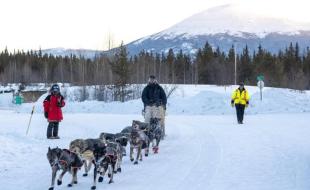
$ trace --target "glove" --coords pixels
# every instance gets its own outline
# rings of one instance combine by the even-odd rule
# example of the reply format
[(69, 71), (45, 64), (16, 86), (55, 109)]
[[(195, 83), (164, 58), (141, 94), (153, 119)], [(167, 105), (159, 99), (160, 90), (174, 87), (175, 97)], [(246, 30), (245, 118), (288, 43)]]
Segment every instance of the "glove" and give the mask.
[(57, 106), (60, 107), (62, 107), (61, 98), (59, 98), (57, 102)]
[(245, 107), (247, 108), (249, 106), (249, 102), (247, 100)]
[(234, 107), (234, 100), (231, 100), (231, 106)]
[(44, 112), (44, 115), (47, 120), (48, 118), (48, 112)]
[(149, 106), (150, 104), (151, 106), (154, 104), (154, 100), (150, 100), (149, 102)]

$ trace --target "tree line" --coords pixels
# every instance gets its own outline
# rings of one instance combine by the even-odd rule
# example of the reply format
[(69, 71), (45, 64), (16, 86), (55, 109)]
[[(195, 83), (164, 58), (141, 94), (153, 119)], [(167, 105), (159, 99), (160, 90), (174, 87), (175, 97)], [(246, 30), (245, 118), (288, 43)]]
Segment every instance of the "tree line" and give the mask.
[[(76, 85), (113, 85), (117, 87), (121, 93), (129, 84), (145, 84), (150, 74), (156, 75), (160, 83), (179, 84), (205, 84), (228, 85), (234, 84), (234, 74), (235, 52), (233, 45), (227, 54), (218, 48), (215, 49), (207, 42), (204, 47), (198, 49), (194, 55), (185, 54), (182, 50), (175, 52), (171, 49), (166, 53), (155, 53), (144, 51), (130, 57), (125, 45), (120, 46), (113, 55), (102, 55), (98, 56), (93, 59), (89, 59), (73, 55), (69, 56), (55, 56), (46, 54), (42, 54), (41, 50), (37, 51), (20, 51), (10, 52), (6, 49), (0, 53), (0, 79), (1, 83), (52, 83), (56, 82), (69, 83)], [(249, 85), (256, 85), (256, 75), (264, 75), (266, 85), (273, 87), (281, 87), (301, 90), (310, 89), (310, 48), (301, 53), (298, 44), (291, 43), (284, 50), (280, 50), (277, 54), (272, 54), (267, 50), (260, 46), (253, 52), (249, 52), (247, 45), (243, 48), (242, 52), (236, 55), (237, 69), (237, 82), (242, 81)]]

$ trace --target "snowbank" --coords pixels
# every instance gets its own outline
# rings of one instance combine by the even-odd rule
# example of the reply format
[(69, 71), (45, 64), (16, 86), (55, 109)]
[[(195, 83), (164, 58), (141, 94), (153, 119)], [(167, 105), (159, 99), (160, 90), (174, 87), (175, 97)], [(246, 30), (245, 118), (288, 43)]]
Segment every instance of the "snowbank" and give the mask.
[[(199, 115), (212, 114), (216, 115), (220, 114), (225, 115), (230, 114), (234, 114), (234, 110), (230, 105), (230, 97), (233, 90), (238, 87), (234, 86), (195, 85), (178, 85), (177, 89), (173, 93), (168, 100), (167, 114), (176, 115)], [(260, 100), (260, 96), (259, 89), (256, 87), (248, 86), (247, 88), (251, 96), (250, 105), (246, 112), (248, 114), (284, 113), (299, 113), (310, 112), (310, 92), (306, 91), (302, 92), (288, 89), (270, 88), (264, 88), (263, 95), (263, 101)], [(76, 93), (79, 89), (75, 87), (66, 87), (66, 92), (68, 97), (65, 108), (63, 109), (64, 113), (97, 113), (120, 114), (140, 114), (143, 107), (141, 100), (139, 99), (128, 101), (124, 103), (118, 102), (106, 102), (87, 100), (89, 101), (80, 102), (76, 101)], [(31, 111), (33, 105), (35, 105), (35, 113), (43, 113), (42, 103), (47, 94), (44, 94), (35, 104), (24, 104), (20, 106), (15, 106), (11, 103), (10, 94), (0, 94), (0, 109), (11, 109), (17, 112), (27, 113)], [(92, 89), (91, 88), (89, 94), (93, 94)]]

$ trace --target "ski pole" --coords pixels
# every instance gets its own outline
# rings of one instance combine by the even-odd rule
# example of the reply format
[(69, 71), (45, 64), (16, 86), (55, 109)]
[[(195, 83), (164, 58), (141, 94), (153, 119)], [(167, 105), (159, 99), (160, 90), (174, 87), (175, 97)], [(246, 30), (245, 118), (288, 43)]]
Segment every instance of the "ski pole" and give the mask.
[(30, 118), (27, 129), (26, 134), (27, 135), (29, 131), (30, 126), (33, 114), (34, 113), (35, 105), (33, 105), (33, 106)]

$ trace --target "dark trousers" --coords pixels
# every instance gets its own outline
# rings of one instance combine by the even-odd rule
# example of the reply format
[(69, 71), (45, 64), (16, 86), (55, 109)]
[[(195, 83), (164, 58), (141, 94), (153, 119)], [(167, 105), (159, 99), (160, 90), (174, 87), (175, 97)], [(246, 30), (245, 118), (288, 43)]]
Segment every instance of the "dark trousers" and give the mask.
[(238, 123), (242, 123), (243, 121), (244, 115), (245, 105), (240, 104), (236, 104), (235, 107), (236, 107), (236, 111)]
[(47, 130), (47, 138), (51, 137), (55, 137), (59, 135), (58, 134), (59, 122), (49, 122), (49, 124)]

